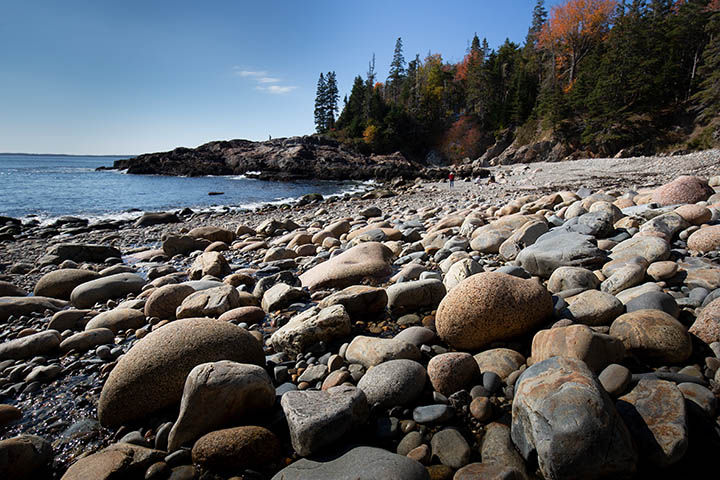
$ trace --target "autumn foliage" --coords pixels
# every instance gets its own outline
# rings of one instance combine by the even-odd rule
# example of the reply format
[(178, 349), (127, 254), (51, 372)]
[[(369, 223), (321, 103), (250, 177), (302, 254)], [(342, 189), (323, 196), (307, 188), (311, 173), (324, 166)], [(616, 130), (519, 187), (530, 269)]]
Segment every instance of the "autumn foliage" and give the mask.
[(540, 48), (548, 50), (554, 55), (556, 71), (560, 79), (565, 81), (566, 90), (572, 87), (576, 77), (578, 65), (591, 50), (593, 46), (604, 39), (609, 31), (617, 4), (616, 0), (570, 0), (565, 3), (553, 6), (550, 11), (550, 16), (539, 34), (538, 43)]

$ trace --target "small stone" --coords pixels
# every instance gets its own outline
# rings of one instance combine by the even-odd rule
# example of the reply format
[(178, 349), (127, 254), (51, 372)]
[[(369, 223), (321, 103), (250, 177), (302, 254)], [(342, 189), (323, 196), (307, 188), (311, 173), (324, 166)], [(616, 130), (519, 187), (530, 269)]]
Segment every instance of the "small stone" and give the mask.
[(471, 456), (471, 449), (464, 437), (460, 433), (459, 431), (453, 428), (447, 428), (434, 434), (431, 441), (432, 454), (438, 458), (441, 463), (455, 469), (461, 468), (469, 463)]
[(478, 396), (472, 400), (469, 407), (471, 415), (476, 419), (481, 422), (485, 422), (491, 418), (493, 412), (492, 405), (486, 397), (482, 396)]
[(270, 431), (265, 428), (257, 426), (240, 426), (211, 432), (203, 436), (194, 445), (192, 451), (192, 461), (213, 471), (233, 473), (239, 470), (251, 468), (267, 469), (271, 464), (279, 459), (282, 453), (280, 440)]
[(434, 356), (428, 363), (428, 376), (435, 390), (445, 395), (450, 395), (459, 390), (468, 388), (478, 380), (480, 373), (477, 362), (469, 353), (459, 352), (452, 352)]
[(612, 397), (616, 398), (625, 392), (631, 381), (632, 377), (630, 370), (623, 366), (618, 364), (610, 364), (602, 370), (598, 378), (603, 387), (608, 393)]
[(418, 406), (413, 411), (413, 420), (418, 423), (424, 424), (441, 423), (453, 417), (454, 413), (453, 409), (447, 405), (437, 404), (439, 405)]

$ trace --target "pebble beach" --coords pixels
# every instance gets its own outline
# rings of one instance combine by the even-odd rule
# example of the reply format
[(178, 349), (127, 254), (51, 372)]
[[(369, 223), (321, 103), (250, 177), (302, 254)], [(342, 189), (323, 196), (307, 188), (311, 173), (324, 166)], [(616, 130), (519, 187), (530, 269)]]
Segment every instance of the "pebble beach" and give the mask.
[(684, 478), (711, 470), (720, 444), (720, 150), (678, 156), (583, 160), (488, 167), (489, 178), (456, 178), (456, 183), (400, 180), (376, 185), (372, 191), (329, 198), (308, 194), (298, 203), (239, 210), (194, 211), (182, 205), (168, 212), (148, 212), (134, 220), (63, 217), (41, 224), (0, 217), (0, 477), (10, 479), (454, 479)]

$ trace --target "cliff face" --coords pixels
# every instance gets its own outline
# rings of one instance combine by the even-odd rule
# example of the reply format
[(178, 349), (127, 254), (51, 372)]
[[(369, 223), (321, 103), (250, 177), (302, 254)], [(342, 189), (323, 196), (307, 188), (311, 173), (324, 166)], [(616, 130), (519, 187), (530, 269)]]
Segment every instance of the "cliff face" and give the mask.
[(263, 142), (254, 142), (246, 140), (217, 141), (208, 143), (194, 149), (180, 148), (167, 152), (144, 154), (130, 159), (115, 161), (113, 169), (126, 169), (129, 174), (158, 174), (180, 176), (237, 175), (260, 171), (258, 178), (272, 180), (315, 179), (344, 179), (357, 180), (376, 179), (385, 180), (397, 177), (412, 178), (422, 175), (423, 166), (407, 159), (401, 154), (365, 156), (345, 149), (332, 140), (308, 136), (272, 140)]

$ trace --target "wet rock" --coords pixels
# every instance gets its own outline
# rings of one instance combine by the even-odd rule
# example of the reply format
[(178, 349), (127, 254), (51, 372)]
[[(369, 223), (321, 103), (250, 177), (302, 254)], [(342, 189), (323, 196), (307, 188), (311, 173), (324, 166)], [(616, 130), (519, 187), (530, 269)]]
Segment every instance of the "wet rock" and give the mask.
[(108, 328), (95, 328), (79, 332), (67, 338), (61, 342), (59, 348), (62, 353), (66, 353), (72, 350), (79, 352), (84, 352), (93, 348), (99, 345), (114, 343), (114, 339), (115, 335), (113, 331)]
[(424, 367), (416, 361), (405, 359), (397, 359), (382, 363), (369, 370), (358, 382), (357, 387), (364, 392), (369, 405), (379, 404), (387, 408), (410, 403), (417, 399), (424, 389), (426, 381), (426, 372)]
[(281, 400), (281, 405), (286, 416), (293, 448), (299, 455), (304, 456), (319, 452), (323, 448), (334, 443), (353, 429), (365, 423), (369, 414), (367, 401), (363, 392), (355, 387), (347, 386), (337, 386), (324, 391), (291, 391), (284, 394)]
[(436, 326), (439, 337), (454, 347), (460, 349), (478, 349), (494, 341), (508, 339), (530, 331), (546, 319), (552, 312), (553, 307), (551, 296), (537, 281), (525, 280), (502, 273), (486, 272), (469, 277), (447, 294), (438, 308), (436, 316)]
[(212, 243), (208, 240), (204, 239), (198, 239), (185, 235), (169, 235), (163, 240), (162, 249), (168, 257), (172, 257), (176, 255), (187, 255), (196, 250), (203, 250)]
[(151, 333), (139, 341), (120, 359), (103, 386), (98, 405), (98, 417), (103, 426), (118, 426), (144, 417), (149, 414), (180, 402), (186, 378), (190, 371), (199, 364), (223, 360), (260, 365), (264, 365), (264, 355), (260, 344), (249, 332), (226, 322), (209, 319), (186, 319), (173, 322)]
[(34, 297), (0, 297), (0, 322), (4, 322), (12, 315), (17, 317), (47, 310), (55, 312), (67, 305), (65, 301), (47, 297)]
[(0, 440), (0, 470), (4, 479), (11, 480), (40, 479), (51, 479), (51, 467), (54, 456), (52, 445), (46, 439), (33, 435), (23, 435)]
[(240, 297), (238, 291), (229, 284), (198, 291), (186, 297), (176, 311), (176, 315), (177, 319), (199, 317), (217, 317), (230, 310), (241, 306)]
[(674, 383), (662, 380), (642, 379), (631, 392), (617, 399), (617, 409), (636, 441), (642, 460), (658, 467), (666, 467), (680, 460), (687, 450), (688, 444), (688, 432), (684, 397)]
[(57, 350), (61, 342), (60, 332), (54, 330), (47, 330), (5, 342), (0, 345), (0, 360), (5, 359), (23, 359), (51, 353)]
[(212, 430), (232, 424), (249, 415), (269, 410), (275, 404), (275, 390), (269, 376), (262, 367), (228, 361), (199, 364), (191, 370), (186, 379), (178, 418), (169, 434), (168, 451), (172, 451)]
[(79, 285), (86, 282), (100, 278), (100, 276), (97, 272), (81, 269), (57, 269), (42, 276), (35, 286), (34, 291), (34, 296), (42, 296), (56, 298), (65, 300), (69, 300), (72, 290)]
[(283, 351), (291, 355), (304, 352), (308, 347), (321, 341), (327, 342), (348, 336), (351, 330), (351, 324), (350, 319), (344, 307), (338, 304), (322, 309), (314, 307), (292, 317), (288, 323), (276, 331), (270, 338), (270, 342), (276, 352)]
[(135, 329), (142, 327), (145, 323), (146, 318), (144, 312), (138, 310), (126, 308), (114, 308), (116, 309), (101, 313), (91, 319), (85, 326), (85, 330), (89, 330), (93, 329), (102, 328), (110, 329), (115, 334), (122, 330)]
[(428, 376), (433, 387), (436, 391), (448, 396), (462, 389), (468, 389), (478, 381), (480, 377), (480, 370), (476, 361), (470, 353), (460, 352), (451, 352), (434, 356), (428, 363)]
[(407, 359), (416, 361), (420, 361), (421, 355), (419, 349), (413, 344), (395, 339), (390, 339), (362, 336), (356, 336), (350, 343), (346, 351), (345, 356), (348, 362), (361, 364), (367, 368), (378, 365), (389, 360)]
[(596, 375), (609, 364), (622, 361), (625, 354), (625, 349), (621, 341), (609, 335), (596, 332), (584, 325), (570, 325), (572, 326), (554, 328), (540, 331), (534, 336), (532, 343), (532, 357), (535, 362), (539, 362), (555, 356), (570, 357), (582, 360)]
[(317, 480), (375, 480), (383, 478), (397, 480), (430, 480), (428, 472), (422, 464), (407, 457), (395, 454), (383, 449), (372, 447), (356, 447), (339, 456), (323, 461), (314, 461), (306, 459), (302, 459), (293, 463), (276, 474), (271, 480), (304, 480), (310, 478)]
[(122, 297), (131, 294), (139, 294), (146, 282), (141, 276), (131, 273), (120, 273), (83, 283), (73, 289), (70, 298), (72, 304), (78, 308), (90, 308), (96, 303)]
[(619, 316), (612, 324), (610, 330), (610, 335), (619, 339), (623, 342), (627, 351), (642, 361), (658, 364), (682, 362), (688, 358), (692, 352), (692, 346), (689, 334), (683, 325), (670, 315), (658, 310), (639, 310)]
[(511, 437), (525, 459), (536, 453), (540, 470), (545, 478), (581, 479), (600, 478), (611, 476), (629, 476), (636, 470), (637, 457), (630, 435), (607, 394), (587, 366), (580, 360), (562, 357), (554, 357), (529, 367), (517, 381), (513, 403)]
[(381, 280), (391, 275), (391, 268), (389, 263), (392, 257), (392, 252), (382, 244), (374, 242), (367, 242), (356, 246), (339, 255), (332, 258), (314, 267), (300, 276), (303, 287), (307, 287), (312, 291), (327, 287), (341, 288), (360, 283), (365, 279)]

